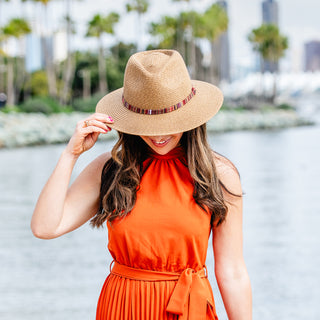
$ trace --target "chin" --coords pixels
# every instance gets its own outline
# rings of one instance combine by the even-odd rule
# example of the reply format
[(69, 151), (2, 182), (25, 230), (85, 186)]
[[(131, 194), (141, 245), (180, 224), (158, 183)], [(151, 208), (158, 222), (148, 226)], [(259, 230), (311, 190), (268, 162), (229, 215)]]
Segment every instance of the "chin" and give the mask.
[(182, 132), (177, 134), (160, 136), (152, 137), (154, 136), (140, 136), (145, 142), (154, 152), (159, 154), (160, 155), (164, 155), (168, 153), (176, 147), (179, 143), (182, 136)]
[(159, 151), (159, 148), (155, 148), (151, 147), (152, 150), (156, 153), (160, 155), (164, 155), (168, 153), (173, 149), (175, 148), (170, 148), (160, 149)]

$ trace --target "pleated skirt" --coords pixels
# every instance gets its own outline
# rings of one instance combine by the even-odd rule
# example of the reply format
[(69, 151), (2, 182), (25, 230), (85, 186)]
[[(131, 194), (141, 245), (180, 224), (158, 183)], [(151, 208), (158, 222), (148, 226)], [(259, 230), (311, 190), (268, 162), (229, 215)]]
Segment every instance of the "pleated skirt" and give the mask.
[(98, 302), (96, 316), (96, 320), (177, 320), (178, 316), (166, 312), (166, 308), (168, 301), (177, 281), (149, 281), (133, 280), (110, 274), (107, 278), (102, 288)]
[[(153, 281), (133, 280), (121, 277), (113, 274), (109, 274), (105, 281), (101, 291), (97, 306), (96, 320), (178, 320), (178, 316), (166, 312), (166, 307), (177, 281)], [(215, 309), (208, 308), (207, 313), (207, 320), (218, 320)]]

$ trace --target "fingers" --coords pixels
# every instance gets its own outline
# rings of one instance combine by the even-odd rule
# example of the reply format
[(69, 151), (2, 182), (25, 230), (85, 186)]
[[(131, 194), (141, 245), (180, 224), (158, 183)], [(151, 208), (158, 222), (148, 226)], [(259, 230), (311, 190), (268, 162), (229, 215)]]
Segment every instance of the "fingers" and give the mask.
[(98, 138), (99, 134), (104, 134), (110, 131), (112, 129), (108, 125), (114, 122), (112, 118), (104, 114), (97, 113), (90, 115), (87, 119), (79, 121), (77, 124), (75, 131), (68, 144), (67, 149), (72, 155), (78, 156), (84, 152), (88, 150), (94, 145)]
[(103, 134), (108, 132), (112, 129), (110, 128), (106, 129), (98, 127), (99, 126), (92, 126), (94, 125), (86, 127), (85, 127), (81, 129), (81, 133), (84, 133), (82, 134), (87, 135), (93, 133), (101, 133)]
[(95, 113), (93, 114), (86, 119), (86, 120), (90, 121), (91, 120), (95, 120), (107, 123), (113, 123), (114, 121), (111, 117), (105, 114), (99, 113)]
[[(96, 132), (105, 133), (110, 131), (111, 129), (108, 125), (108, 124), (112, 124), (114, 122), (112, 118), (112, 117), (109, 116), (104, 114), (99, 113), (95, 113), (87, 118), (86, 120), (81, 120), (83, 121), (78, 122), (78, 130), (79, 128), (82, 132), (89, 133)], [(101, 129), (102, 130), (97, 130), (97, 128)]]
[(86, 128), (90, 128), (92, 129), (97, 127), (98, 128), (105, 130), (107, 132), (111, 130), (111, 128), (106, 124), (108, 123), (96, 120), (86, 120), (84, 123), (83, 127)]

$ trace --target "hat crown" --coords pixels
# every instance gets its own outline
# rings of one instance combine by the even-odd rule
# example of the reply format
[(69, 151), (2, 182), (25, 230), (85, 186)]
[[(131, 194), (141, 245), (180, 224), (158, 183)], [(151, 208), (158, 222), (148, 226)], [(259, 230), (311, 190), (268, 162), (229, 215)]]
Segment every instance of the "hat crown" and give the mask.
[(126, 102), (134, 106), (140, 108), (154, 110), (162, 109), (176, 104), (184, 100), (191, 92), (192, 86), (188, 71), (182, 58), (178, 52), (173, 50), (152, 50), (154, 51), (139, 52), (130, 57), (125, 71), (123, 95)]

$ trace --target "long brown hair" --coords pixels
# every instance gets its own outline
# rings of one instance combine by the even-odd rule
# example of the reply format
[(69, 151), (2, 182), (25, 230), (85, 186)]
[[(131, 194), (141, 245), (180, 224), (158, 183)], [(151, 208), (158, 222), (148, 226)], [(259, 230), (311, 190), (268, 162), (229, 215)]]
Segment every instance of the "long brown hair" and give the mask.
[[(101, 227), (105, 221), (112, 222), (114, 219), (126, 216), (131, 211), (135, 204), (137, 192), (139, 189), (140, 180), (143, 173), (142, 163), (146, 158), (149, 150), (147, 145), (140, 137), (119, 132), (119, 138), (112, 150), (111, 157), (104, 166), (101, 177), (100, 200), (99, 210), (91, 221), (91, 225), (95, 227)], [(227, 190), (218, 177), (214, 160), (213, 152), (207, 141), (206, 126), (205, 124), (183, 133), (180, 143), (186, 152), (188, 169), (194, 182), (194, 186), (193, 197), (196, 203), (205, 211), (211, 214), (211, 223), (215, 222), (218, 226), (225, 219), (227, 212), (227, 208), (221, 187)]]

